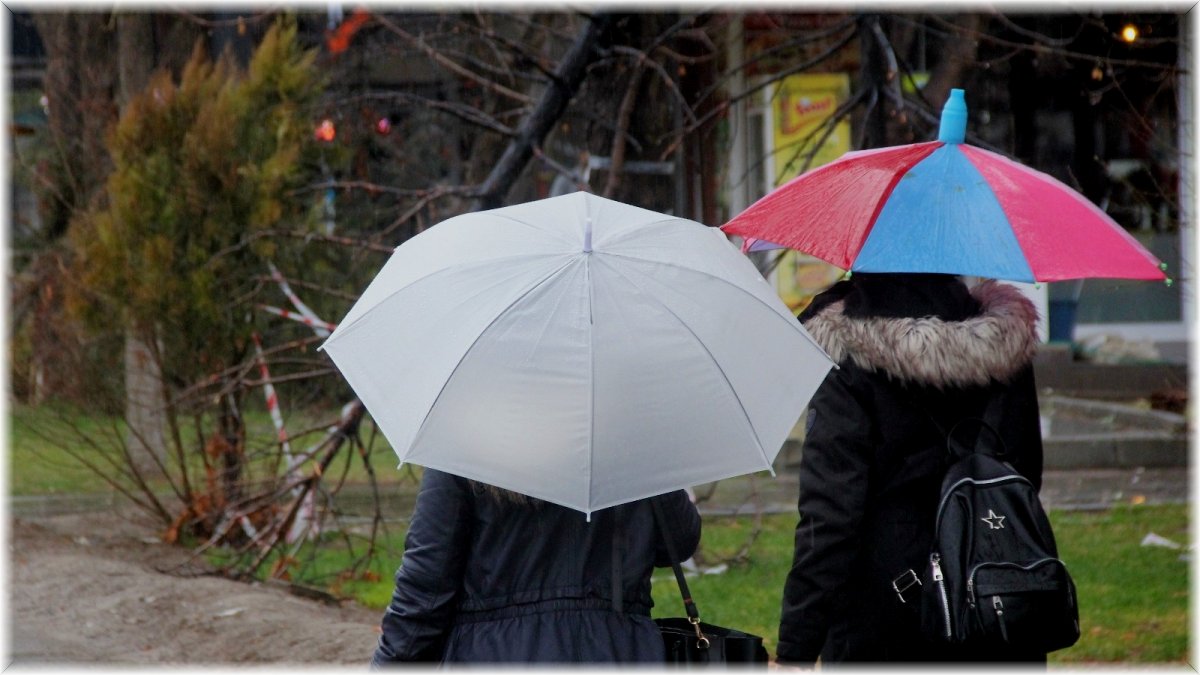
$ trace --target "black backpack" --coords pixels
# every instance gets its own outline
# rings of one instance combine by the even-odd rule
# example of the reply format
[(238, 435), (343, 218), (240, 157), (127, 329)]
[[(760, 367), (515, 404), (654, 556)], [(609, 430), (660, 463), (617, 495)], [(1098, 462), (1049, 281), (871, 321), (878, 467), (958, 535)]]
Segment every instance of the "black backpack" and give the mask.
[(1053, 532), (1033, 484), (1002, 459), (1004, 452), (980, 452), (979, 444), (986, 438), (994, 438), (1002, 449), (1003, 443), (995, 429), (982, 420), (966, 420), (981, 425), (976, 447), (964, 454), (952, 441), (962, 422), (947, 434), (947, 446), (954, 458), (942, 482), (931, 553), (920, 578), (922, 632), (932, 641), (1046, 653), (1074, 645), (1080, 634), (1075, 586), (1063, 562), (1059, 559)]

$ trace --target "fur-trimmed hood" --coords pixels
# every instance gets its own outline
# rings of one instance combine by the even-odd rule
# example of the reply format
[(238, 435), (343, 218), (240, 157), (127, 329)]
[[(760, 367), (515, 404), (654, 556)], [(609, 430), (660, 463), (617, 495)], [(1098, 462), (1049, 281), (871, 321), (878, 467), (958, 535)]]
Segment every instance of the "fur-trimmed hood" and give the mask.
[(983, 308), (979, 315), (963, 321), (948, 321), (937, 318), (853, 318), (845, 316), (843, 300), (833, 303), (805, 322), (804, 326), (837, 364), (849, 359), (867, 371), (881, 371), (895, 379), (942, 388), (986, 385), (992, 380), (1006, 381), (1031, 362), (1038, 348), (1037, 312), (1031, 301), (1015, 287), (993, 281), (984, 281), (970, 291)]

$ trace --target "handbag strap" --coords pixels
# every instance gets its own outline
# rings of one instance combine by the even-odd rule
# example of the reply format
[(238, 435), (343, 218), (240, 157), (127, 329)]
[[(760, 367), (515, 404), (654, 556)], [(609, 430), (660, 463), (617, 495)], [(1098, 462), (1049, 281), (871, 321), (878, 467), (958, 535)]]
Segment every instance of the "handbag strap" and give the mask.
[(613, 513), (613, 525), (611, 547), (611, 566), (612, 572), (611, 593), (614, 612), (624, 613), (623, 596), (623, 568), (622, 564), (624, 553), (622, 545), (621, 524), (624, 515), (621, 511), (622, 506), (616, 506)]
[(681, 594), (686, 614), (690, 622), (696, 626), (698, 636), (702, 637), (699, 630), (699, 613), (690, 592), (679, 561), (673, 538), (673, 534), (667, 525), (666, 519), (658, 498), (651, 498), (650, 501), (656, 522), (663, 539)]

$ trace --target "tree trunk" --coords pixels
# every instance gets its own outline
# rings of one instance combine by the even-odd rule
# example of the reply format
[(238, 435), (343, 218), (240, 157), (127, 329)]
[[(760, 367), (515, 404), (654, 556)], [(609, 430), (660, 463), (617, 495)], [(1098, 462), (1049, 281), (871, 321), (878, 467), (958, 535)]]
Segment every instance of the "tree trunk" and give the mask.
[(880, 17), (876, 15), (865, 15), (858, 20), (858, 34), (861, 57), (859, 80), (867, 91), (866, 106), (862, 123), (862, 133), (857, 147), (864, 149), (887, 146), (887, 129), (886, 102), (884, 89), (886, 85), (887, 67), (876, 32), (879, 28)]
[[(164, 395), (164, 386), (160, 365), (147, 345), (131, 326), (127, 326), (125, 348), (126, 420), (129, 429), (127, 439), (133, 456), (142, 469), (153, 464), (148, 456), (151, 452), (164, 462), (166, 453)], [(154, 30), (152, 15), (144, 13), (122, 13), (117, 15), (118, 104), (123, 108), (131, 98), (145, 88), (155, 67)]]
[(165, 463), (166, 449), (163, 381), (157, 362), (147, 344), (129, 330), (126, 336), (124, 357), (126, 398), (125, 420), (128, 427), (127, 440), (139, 470), (150, 470), (155, 464), (148, 455), (153, 454)]

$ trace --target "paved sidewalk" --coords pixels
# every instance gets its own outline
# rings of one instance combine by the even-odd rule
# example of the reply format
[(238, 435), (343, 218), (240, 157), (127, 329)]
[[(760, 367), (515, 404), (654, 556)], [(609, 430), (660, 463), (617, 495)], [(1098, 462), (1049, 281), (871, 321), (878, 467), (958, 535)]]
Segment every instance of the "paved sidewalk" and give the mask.
[(1081, 509), (1102, 509), (1118, 504), (1135, 504), (1186, 503), (1190, 501), (1190, 467), (1132, 468), (1057, 470), (1048, 470), (1044, 473), (1043, 486), (1040, 495), (1044, 505), (1048, 508)]

